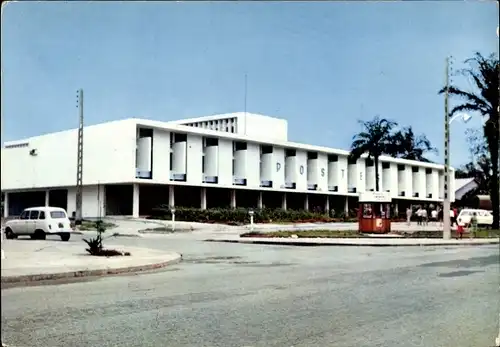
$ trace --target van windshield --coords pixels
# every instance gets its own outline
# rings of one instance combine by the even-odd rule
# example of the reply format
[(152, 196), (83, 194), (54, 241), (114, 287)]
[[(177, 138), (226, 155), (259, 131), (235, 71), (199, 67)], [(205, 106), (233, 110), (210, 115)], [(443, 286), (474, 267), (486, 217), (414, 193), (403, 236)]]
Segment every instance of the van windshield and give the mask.
[(61, 211), (54, 211), (50, 212), (51, 219), (61, 219), (66, 218), (66, 216), (65, 212)]

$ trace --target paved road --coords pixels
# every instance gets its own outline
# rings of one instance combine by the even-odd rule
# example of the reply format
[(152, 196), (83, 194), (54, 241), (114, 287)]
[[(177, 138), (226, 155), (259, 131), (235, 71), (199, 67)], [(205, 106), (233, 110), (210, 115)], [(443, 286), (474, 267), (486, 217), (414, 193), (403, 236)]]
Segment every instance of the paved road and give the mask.
[(346, 347), (372, 346), (391, 347), (413, 346), (434, 347), (491, 347), (498, 332), (499, 284), (498, 246), (475, 248), (383, 248), (287, 247), (196, 242), (198, 235), (184, 235), (113, 239), (113, 243), (178, 251), (184, 254), (185, 262), (166, 271), (132, 276), (111, 277), (76, 283), (2, 290), (2, 339), (14, 346), (176, 346), (221, 346), (225, 347), (262, 346), (323, 346)]

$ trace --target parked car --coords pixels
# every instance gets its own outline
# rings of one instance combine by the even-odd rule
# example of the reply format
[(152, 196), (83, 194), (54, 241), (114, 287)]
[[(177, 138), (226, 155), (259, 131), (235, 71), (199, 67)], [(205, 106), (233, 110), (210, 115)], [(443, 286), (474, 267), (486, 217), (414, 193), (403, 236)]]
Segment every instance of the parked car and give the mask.
[(478, 226), (491, 226), (493, 222), (493, 215), (491, 211), (479, 209), (463, 209), (459, 214), (457, 219), (457, 223), (462, 226), (469, 225), (474, 212), (476, 213), (477, 223)]
[(5, 225), (5, 235), (7, 239), (14, 239), (21, 235), (28, 235), (33, 239), (45, 240), (47, 235), (59, 235), (63, 241), (69, 241), (72, 229), (70, 221), (65, 210), (57, 207), (45, 207), (34, 207), (25, 209), (21, 214), (19, 218), (7, 221)]

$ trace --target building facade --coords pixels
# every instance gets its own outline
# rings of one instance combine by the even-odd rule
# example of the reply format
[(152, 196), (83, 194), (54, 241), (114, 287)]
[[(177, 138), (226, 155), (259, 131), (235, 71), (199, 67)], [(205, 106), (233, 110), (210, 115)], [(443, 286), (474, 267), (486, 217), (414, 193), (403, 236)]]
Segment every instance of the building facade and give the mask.
[[(128, 215), (137, 216), (147, 214), (157, 205), (186, 206), (205, 208), (221, 206), (257, 208), (266, 207), (325, 210), (346, 210), (355, 207), (359, 192), (375, 190), (375, 168), (373, 162), (365, 157), (353, 162), (348, 159), (349, 151), (289, 142), (287, 136), (287, 120), (254, 114), (235, 113), (215, 116), (168, 122), (139, 119), (128, 119), (84, 127), (83, 166), (83, 216)], [(77, 164), (77, 130), (74, 129), (6, 143), (2, 149), (1, 163), (2, 167), (1, 184), (4, 201), (4, 215), (16, 215), (25, 207), (37, 205), (51, 205), (66, 208), (70, 214), (75, 210)], [(394, 202), (400, 209), (409, 204), (440, 202), (444, 195), (443, 165), (385, 157), (381, 157), (379, 164), (380, 190), (390, 192)], [(450, 199), (454, 201), (454, 187), (450, 186)]]

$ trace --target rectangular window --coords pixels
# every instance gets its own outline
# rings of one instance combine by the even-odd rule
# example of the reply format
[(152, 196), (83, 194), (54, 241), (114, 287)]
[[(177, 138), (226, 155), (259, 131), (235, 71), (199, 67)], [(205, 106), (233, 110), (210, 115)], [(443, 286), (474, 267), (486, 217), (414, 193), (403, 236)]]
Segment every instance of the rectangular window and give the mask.
[(306, 159), (311, 160), (318, 159), (318, 153), (316, 152), (308, 152), (307, 155), (308, 158)]
[(20, 216), (21, 221), (22, 220), (26, 220), (29, 219), (29, 211), (23, 211)]
[(38, 219), (39, 217), (39, 211), (37, 210), (33, 210), (31, 211), (30, 212), (29, 219), (33, 220), (34, 219)]
[(234, 142), (234, 150), (237, 151), (242, 150), (246, 150), (247, 148), (247, 143), (245, 142)]
[(262, 145), (261, 148), (261, 154), (268, 154), (273, 153), (273, 147), (271, 146)]
[(51, 218), (54, 219), (61, 219), (66, 218), (66, 214), (62, 211), (51, 211), (50, 214)]
[(45, 213), (44, 211), (40, 211), (40, 213), (38, 219), (44, 220), (45, 218)]
[(335, 155), (331, 154), (329, 155), (328, 156), (328, 162), (337, 162), (338, 160), (338, 155)]

